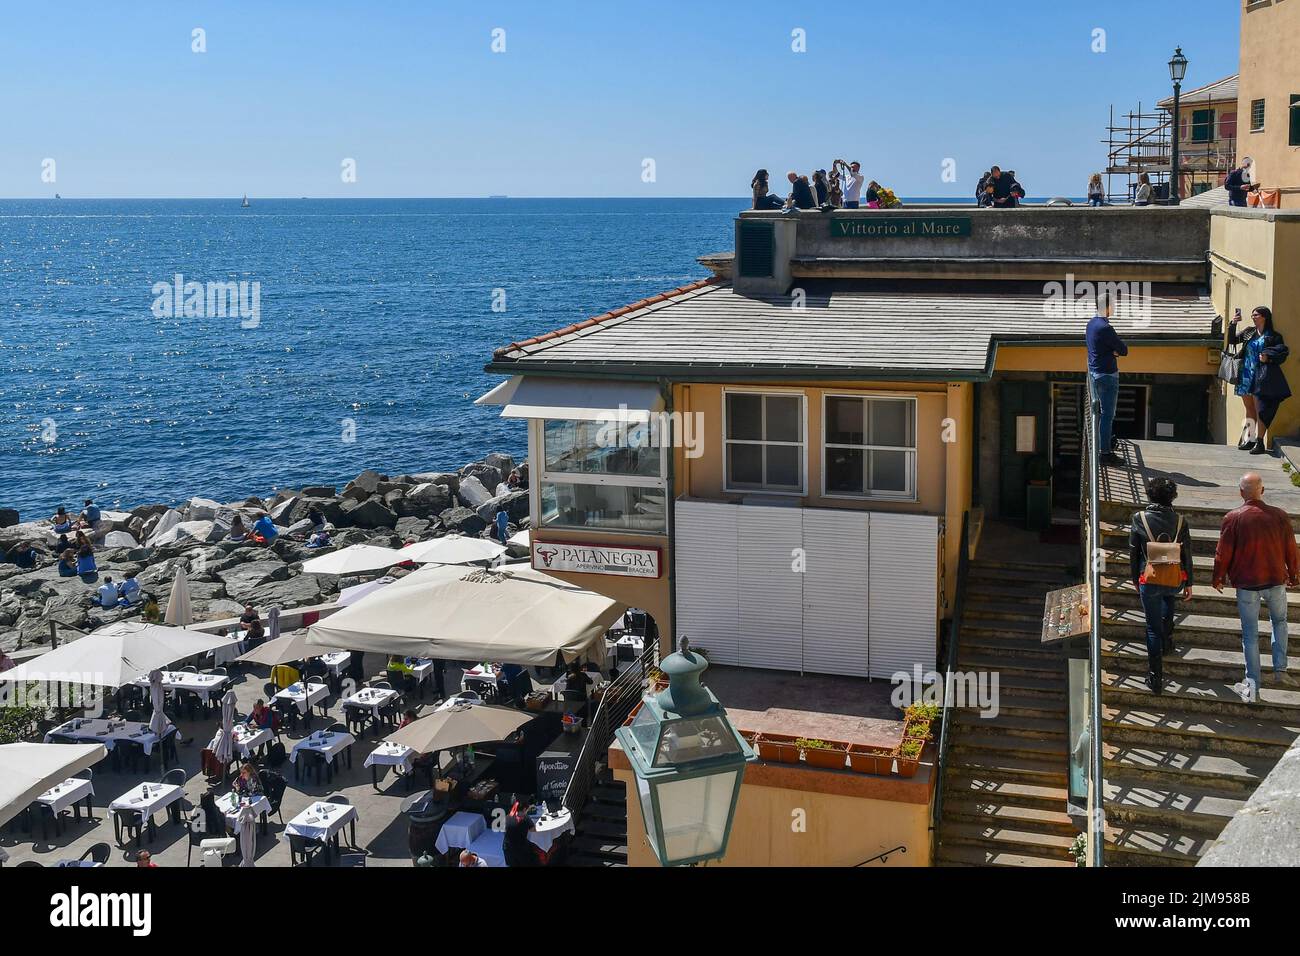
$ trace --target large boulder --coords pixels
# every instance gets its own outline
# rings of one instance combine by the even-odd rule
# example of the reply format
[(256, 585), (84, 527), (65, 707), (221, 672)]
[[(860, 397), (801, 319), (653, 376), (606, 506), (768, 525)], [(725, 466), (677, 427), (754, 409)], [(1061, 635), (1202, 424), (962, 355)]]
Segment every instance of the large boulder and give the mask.
[(132, 509), (130, 513), (132, 518), (139, 518), (142, 522), (157, 515), (159, 516), (171, 510), (167, 505), (159, 504), (153, 504), (149, 505), (145, 505)]
[(18, 510), (7, 508), (0, 508), (0, 528), (12, 527), (20, 524), (20, 516)]
[(501, 470), (496, 466), (482, 462), (475, 462), (465, 465), (460, 471), (462, 492), (467, 478), (476, 478), (486, 488), (494, 489), (504, 479)]
[(104, 548), (134, 548), (138, 546), (138, 542), (133, 535), (125, 531), (110, 531), (104, 537), (103, 542)]
[(519, 521), (529, 516), (530, 512), (529, 492), (525, 491), (513, 491), (502, 495), (495, 497), (484, 503), (476, 509), (477, 515), (490, 524), (495, 523), (497, 513), (502, 510), (506, 511), (509, 521), (517, 525)]
[(214, 540), (214, 522), (210, 520), (182, 521), (161, 532), (156, 532), (147, 544), (153, 548), (183, 548), (198, 544), (203, 544)]
[(297, 499), (289, 510), (286, 523), (290, 526), (307, 518), (309, 511), (314, 507), (320, 512), (327, 522), (337, 525), (344, 523), (345, 514), (340, 499), (334, 498), (319, 498), (303, 496)]
[(515, 466), (514, 460), (512, 456), (502, 453), (491, 453), (484, 457), (484, 464), (497, 468), (502, 476), (508, 476)]
[(397, 515), (379, 496), (373, 496), (361, 501), (344, 500), (342, 524), (371, 529), (382, 528), (391, 528), (395, 526)]
[(170, 509), (158, 517), (151, 529), (147, 520), (145, 529), (151, 541), (154, 536), (163, 534), (182, 522), (183, 518), (181, 512), (175, 509)]
[(426, 519), (415, 517), (399, 517), (396, 523), (395, 530), (396, 535), (404, 541), (418, 541), (427, 537), (435, 524)]
[(377, 492), (379, 484), (387, 479), (386, 477), (372, 470), (366, 470), (346, 485), (342, 493), (342, 497), (358, 501), (364, 500)]
[(219, 503), (210, 499), (195, 497), (189, 500), (185, 508), (185, 520), (190, 521), (199, 521), (212, 520), (223, 506)]
[(216, 573), (216, 575), (223, 583), (230, 598), (246, 603), (258, 603), (249, 596), (266, 584), (287, 580), (289, 576), (289, 568), (279, 560), (264, 560), (250, 563), (243, 563)]
[(188, 562), (184, 556), (175, 556), (152, 564), (137, 575), (137, 582), (142, 589), (155, 592), (161, 595), (169, 592), (178, 567)]
[(247, 591), (241, 599), (260, 608), (276, 605), (282, 608), (289, 608), (321, 603), (329, 593), (333, 593), (333, 582), (314, 574), (300, 574), (285, 580), (271, 581)]
[(396, 504), (396, 512), (400, 517), (429, 519), (436, 516), (451, 505), (452, 494), (447, 485), (433, 482), (423, 482), (409, 489)]
[(478, 536), (487, 527), (487, 523), (474, 511), (463, 507), (454, 507), (446, 510), (439, 515), (439, 519), (447, 532), (473, 536)]
[(307, 486), (302, 489), (301, 494), (302, 497), (318, 498), (332, 498), (337, 496), (336, 486)]
[(295, 495), (284, 499), (274, 506), (269, 513), (274, 523), (280, 526), (289, 526), (292, 522), (290, 517), (293, 507), (299, 499), (299, 496)]
[(468, 508), (476, 510), (495, 496), (487, 487), (495, 488), (495, 482), (491, 486), (487, 486), (478, 478), (473, 475), (462, 477), (457, 497), (461, 504)]

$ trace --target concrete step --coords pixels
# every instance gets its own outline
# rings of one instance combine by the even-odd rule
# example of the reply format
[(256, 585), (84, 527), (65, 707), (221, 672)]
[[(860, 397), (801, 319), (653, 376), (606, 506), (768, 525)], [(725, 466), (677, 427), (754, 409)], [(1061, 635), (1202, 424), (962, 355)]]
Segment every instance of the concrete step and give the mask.
[(1020, 738), (1029, 738), (1043, 740), (1065, 740), (1068, 728), (1065, 717), (1049, 718), (1039, 718), (1006, 714), (1002, 711), (995, 717), (989, 718), (980, 716), (979, 712), (971, 710), (957, 710), (955, 719), (957, 727), (968, 728), (972, 733), (1002, 735), (1012, 739), (1007, 742), (1008, 748), (1014, 750), (1020, 746)]
[[(1218, 530), (1227, 511), (1232, 509), (1189, 505), (1184, 501), (1178, 501), (1174, 503), (1178, 514), (1182, 516), (1190, 529)], [(1103, 500), (1099, 509), (1099, 516), (1103, 521), (1127, 526), (1135, 512), (1146, 505), (1139, 506), (1132, 503), (1122, 504)], [(1252, 462), (1258, 462), (1259, 458), (1252, 458), (1246, 455), (1240, 465), (1243, 474), (1252, 468)], [(1291, 514), (1292, 527), (1300, 534), (1300, 515)], [(1140, 491), (1137, 497), (1145, 502), (1145, 491)], [(1273, 476), (1265, 474), (1266, 488)], [(1235, 502), (1232, 507), (1234, 508), (1241, 502)]]
[(1217, 836), (1231, 818), (1247, 801), (1244, 793), (1182, 785), (1159, 784), (1138, 780), (1108, 778), (1105, 782), (1105, 803), (1107, 820), (1117, 825), (1166, 826), (1173, 822), (1188, 831)]
[(1001, 779), (996, 775), (984, 773), (977, 768), (964, 768), (960, 771), (950, 767), (945, 775), (945, 808), (949, 800), (969, 800), (1061, 812), (1065, 812), (1068, 802), (1068, 792), (1066, 787), (1034, 782), (1026, 782), (1019, 779)]
[(1044, 738), (1019, 737), (1009, 742), (1008, 735), (987, 729), (963, 727), (950, 743), (950, 753), (954, 748), (960, 753), (985, 752), (993, 751), (1006, 756), (1023, 757), (1039, 759), (1065, 758), (1067, 748), (1065, 734)]
[[(1193, 584), (1192, 598), (1186, 600), (1179, 598), (1177, 605), (1177, 614), (1218, 616), (1234, 621), (1238, 620), (1236, 590), (1225, 586), (1223, 593), (1217, 592), (1209, 583)], [(1137, 590), (1128, 576), (1129, 570), (1127, 564), (1121, 575), (1107, 574), (1102, 576), (1103, 603), (1110, 606), (1128, 608), (1140, 608), (1140, 598)], [(1300, 592), (1287, 591), (1287, 617), (1290, 622), (1300, 622)], [(1266, 610), (1261, 608), (1261, 620), (1268, 620)]]
[(1163, 696), (1151, 698), (1147, 707), (1137, 708), (1119, 707), (1103, 704), (1103, 739), (1118, 746), (1161, 747), (1178, 750), (1200, 748), (1219, 753), (1232, 753), (1279, 758), (1300, 734), (1300, 721), (1283, 726), (1264, 719), (1235, 719), (1168, 709), (1160, 706), (1165, 703)]
[(569, 844), (569, 858), (579, 857), (578, 865), (626, 865), (627, 857), (627, 849), (626, 840), (608, 839), (577, 834)]
[(1037, 833), (1064, 836), (1072, 840), (1078, 831), (1078, 826), (1064, 809), (1050, 809), (1024, 806), (980, 798), (963, 797), (944, 801), (944, 823), (994, 824)]
[(949, 764), (945, 775), (958, 779), (992, 781), (1047, 787), (1064, 788), (1068, 786), (1068, 764), (1061, 754), (1028, 754), (1021, 752), (1012, 753), (1000, 747), (987, 748), (973, 747), (963, 750), (957, 744), (958, 734), (949, 745)]
[(1036, 867), (1072, 867), (1076, 865), (1070, 857), (1062, 858), (1054, 848), (1044, 853), (1036, 852), (1012, 852), (993, 845), (958, 844), (950, 846), (942, 844), (936, 860), (937, 866), (961, 866)]
[[(1223, 640), (1234, 640), (1240, 646), (1240, 622), (1236, 615), (1209, 615), (1193, 613), (1189, 614), (1175, 611), (1175, 641), (1184, 641), (1188, 643), (1201, 643), (1203, 638), (1207, 644), (1221, 645)], [(1104, 601), (1101, 618), (1103, 636), (1123, 638), (1136, 632), (1145, 637), (1146, 625), (1144, 613), (1139, 607), (1116, 607)], [(1300, 636), (1300, 623), (1288, 622), (1289, 644)]]
[[(1099, 525), (1102, 541), (1101, 546), (1105, 549), (1122, 549), (1127, 547), (1129, 541), (1130, 529), (1127, 522), (1101, 521)], [(1190, 527), (1189, 534), (1193, 554), (1211, 556), (1215, 553), (1219, 535), (1218, 528)]]
[(1037, 634), (1027, 634), (1023, 636), (991, 636), (983, 634), (968, 634), (963, 632), (961, 636), (961, 648), (980, 655), (996, 655), (1033, 660), (1065, 660), (1065, 650), (1059, 643), (1051, 644), (1042, 644), (1037, 638)]
[(1047, 680), (1060, 679), (1064, 683), (1067, 668), (1066, 659), (1062, 657), (1052, 660), (1035, 660), (969, 652), (959, 649), (958, 658), (959, 669), (965, 671), (998, 671), (1001, 675), (1000, 680), (1004, 682), (1008, 674)]
[(1013, 602), (1028, 599), (1041, 599), (1045, 594), (1061, 588), (1080, 583), (1081, 579), (1068, 577), (1034, 580), (1010, 579), (988, 574), (968, 575), (967, 600), (978, 596), (993, 596)]
[(1179, 676), (1166, 675), (1163, 694), (1156, 698), (1146, 686), (1143, 673), (1105, 669), (1103, 673), (1102, 699), (1106, 704), (1141, 708), (1151, 706), (1154, 699), (1163, 708), (1176, 708), (1184, 711), (1232, 718), (1272, 720), (1281, 723), (1294, 722), (1300, 709), (1300, 692), (1264, 686), (1260, 691), (1258, 703), (1244, 703), (1239, 695), (1227, 682), (1196, 680)]
[(1075, 838), (1075, 834), (1045, 833), (1017, 826), (1013, 823), (951, 821), (943, 826), (942, 844), (945, 852), (958, 845), (972, 846), (984, 849), (1073, 862), (1069, 849)]
[[(1175, 651), (1162, 656), (1162, 670), (1166, 677), (1180, 676), (1200, 680), (1236, 683), (1244, 677), (1244, 657), (1240, 646), (1235, 650), (1182, 645), (1178, 643), (1179, 634), (1175, 632)], [(1105, 666), (1118, 670), (1145, 673), (1150, 665), (1145, 640), (1132, 639), (1119, 641), (1103, 637), (1102, 652)], [(1271, 657), (1266, 645), (1261, 642), (1261, 663), (1266, 684), (1272, 672)], [(1300, 678), (1300, 654), (1288, 658), (1288, 673)]]
[(1189, 788), (1214, 791), (1219, 793), (1249, 795), (1267, 775), (1276, 763), (1276, 758), (1227, 753), (1221, 754), (1198, 750), (1175, 751), (1164, 748), (1149, 748), (1113, 745), (1109, 743), (1103, 744), (1104, 777), (1146, 783), (1178, 790)]
[(1193, 866), (1214, 842), (1214, 836), (1180, 829), (1120, 825), (1107, 827), (1105, 833), (1104, 863), (1110, 866)]
[[(1104, 548), (1105, 562), (1102, 568), (1103, 573), (1114, 573), (1122, 576), (1131, 573), (1129, 550), (1126, 543), (1121, 547), (1112, 547)], [(1196, 580), (1211, 581), (1214, 563), (1213, 554), (1193, 554), (1193, 570)]]
[(974, 619), (989, 620), (1031, 622), (1041, 622), (1044, 609), (1044, 595), (1030, 596), (1018, 601), (1006, 599), (998, 595), (981, 595), (968, 592), (963, 608), (963, 624)]
[[(999, 675), (999, 691), (1001, 695), (1011, 694), (1021, 700), (1039, 700), (1052, 703), (1064, 702), (1067, 691), (1067, 681), (1065, 675), (1049, 677), (1040, 677), (1027, 674), (1014, 670), (1000, 670)], [(959, 656), (959, 668), (965, 668)]]
[(1043, 590), (1051, 590), (1050, 584), (1069, 579), (1075, 569), (1062, 565), (1051, 565), (1029, 562), (1001, 561), (978, 558), (968, 565), (968, 578), (982, 578), (1002, 580), (1031, 581), (1044, 581), (1048, 586)]
[(999, 681), (998, 708), (998, 716), (1004, 715), (1052, 720), (1066, 721), (1068, 716), (1068, 708), (1065, 699), (1037, 698), (1023, 695), (1019, 693), (1010, 694), (1004, 691)]

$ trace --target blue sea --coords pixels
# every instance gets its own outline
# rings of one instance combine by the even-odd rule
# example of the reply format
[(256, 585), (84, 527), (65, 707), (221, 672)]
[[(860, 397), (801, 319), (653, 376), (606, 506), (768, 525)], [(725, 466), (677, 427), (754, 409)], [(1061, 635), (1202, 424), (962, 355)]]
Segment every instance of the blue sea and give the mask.
[[(59, 503), (78, 508), (87, 495), (111, 506), (177, 502), (196, 495), (229, 501), (308, 483), (343, 483), (367, 467), (390, 473), (454, 469), (491, 451), (525, 452), (525, 428), (471, 402), (502, 379), (482, 372), (494, 349), (708, 275), (694, 257), (733, 248), (733, 217), (750, 203), (739, 199), (254, 200), (247, 210), (236, 200), (0, 200), (0, 507), (18, 508), (24, 520), (49, 515)], [(154, 286), (175, 284), (257, 282), (258, 322), (235, 316), (166, 314)]]
[[(228, 501), (307, 483), (343, 483), (368, 466), (389, 473), (454, 469), (491, 451), (525, 452), (525, 428), (471, 402), (502, 379), (482, 372), (496, 348), (708, 275), (694, 256), (732, 248), (734, 215), (749, 203), (739, 199), (641, 200), (253, 200), (246, 210), (235, 200), (62, 200), (0, 200), (0, 507), (16, 507), (27, 521), (93, 495), (102, 506), (172, 503), (197, 495)], [(259, 282), (258, 324), (235, 316), (157, 316), (155, 286), (180, 274), (185, 282)]]

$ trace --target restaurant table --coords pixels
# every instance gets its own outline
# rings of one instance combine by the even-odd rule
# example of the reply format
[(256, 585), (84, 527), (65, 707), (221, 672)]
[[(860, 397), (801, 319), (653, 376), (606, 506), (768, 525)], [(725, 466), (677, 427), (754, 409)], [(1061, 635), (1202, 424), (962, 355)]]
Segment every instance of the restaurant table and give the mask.
[(243, 636), (241, 634), (237, 636), (232, 636), (228, 643), (208, 651), (204, 657), (211, 660), (213, 666), (223, 666), (232, 662), (245, 651)]
[(44, 739), (47, 744), (54, 735), (69, 737), (79, 742), (101, 743), (111, 752), (117, 742), (126, 740), (137, 742), (141, 745), (146, 756), (150, 755), (160, 738), (149, 729), (148, 723), (98, 718), (76, 718), (47, 732)]
[(372, 785), (377, 791), (378, 787), (378, 766), (391, 766), (402, 769), (403, 774), (409, 775), (413, 770), (416, 753), (412, 748), (403, 745), (390, 743), (386, 741), (380, 743), (367, 757), (363, 766), (372, 769)]
[(470, 847), (476, 838), (488, 828), (485, 819), (481, 814), (463, 811), (458, 811), (444, 821), (435, 843), (435, 848), (441, 853), (448, 853), (452, 848), (463, 849)]
[[(182, 671), (162, 671), (162, 687), (165, 692), (186, 691), (204, 695), (221, 688), (229, 683), (229, 676), (223, 675)], [(133, 685), (147, 689), (151, 686), (147, 675), (137, 679)]]
[(302, 681), (298, 681), (277, 693), (273, 699), (293, 703), (303, 716), (310, 717), (310, 708), (329, 695), (329, 687), (323, 683), (317, 683), (309, 684), (305, 692)]
[(549, 853), (557, 840), (564, 834), (572, 834), (576, 831), (571, 812), (565, 807), (556, 813), (551, 813), (539, 805), (533, 807), (529, 815), (533, 822), (533, 828), (529, 834), (529, 840), (545, 852)]
[[(142, 827), (147, 827), (151, 842), (155, 831), (153, 816), (159, 809), (170, 808), (171, 817), (177, 818), (179, 809), (177, 805), (184, 795), (183, 787), (177, 785), (153, 783), (143, 783), (129, 790), (111, 802), (109, 806), (109, 811), (123, 811), (139, 814)], [(114, 815), (115, 833), (119, 846), (121, 842), (121, 835), (116, 815)]]
[(362, 689), (342, 701), (343, 708), (357, 708), (368, 710), (377, 723), (381, 718), (380, 711), (398, 697), (398, 692), (392, 689), (367, 687)]
[(271, 811), (270, 802), (264, 794), (257, 794), (251, 798), (242, 798), (233, 790), (215, 799), (216, 805), (225, 817), (226, 823), (232, 835), (238, 835), (238, 819), (242, 803), (247, 799), (249, 804), (257, 815), (261, 825), (260, 829), (263, 833), (267, 832), (268, 818)]
[(243, 760), (248, 760), (253, 751), (262, 747), (274, 737), (274, 731), (270, 728), (261, 728), (245, 723), (237, 723), (233, 725), (233, 746)]
[[(94, 792), (91, 780), (77, 777), (73, 777), (51, 787), (34, 800), (32, 804), (48, 808), (55, 824), (56, 835), (62, 833), (61, 812), (70, 808), (74, 811), (75, 818), (80, 821), (80, 804), (84, 801), (88, 819), (94, 821), (92, 799)], [(46, 816), (42, 813), (42, 840), (45, 836), (45, 824)]]
[(319, 659), (333, 675), (341, 677), (344, 671), (348, 666), (351, 660), (352, 652), (348, 651), (339, 651), (323, 655)]
[(358, 815), (355, 806), (318, 801), (309, 806), (291, 820), (284, 829), (286, 834), (320, 842), (328, 847), (338, 848), (338, 835), (345, 825), (351, 824), (349, 844), (355, 846), (355, 828)]
[(503, 850), (504, 832), (489, 828), (480, 832), (466, 849), (474, 853), (490, 867), (505, 867), (506, 863)]
[(348, 766), (352, 766), (351, 747), (355, 740), (351, 733), (318, 731), (299, 741), (293, 748), (289, 755), (290, 762), (295, 764), (295, 780), (301, 776), (301, 767), (297, 765), (300, 752), (308, 751), (322, 754), (326, 763), (331, 764), (342, 754), (347, 754)]

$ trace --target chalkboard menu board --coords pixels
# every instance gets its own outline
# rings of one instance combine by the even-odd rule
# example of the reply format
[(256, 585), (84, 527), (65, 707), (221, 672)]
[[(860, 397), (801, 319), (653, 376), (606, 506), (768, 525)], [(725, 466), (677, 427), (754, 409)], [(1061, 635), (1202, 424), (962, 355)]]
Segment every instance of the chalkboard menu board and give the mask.
[(537, 796), (539, 800), (555, 802), (563, 798), (568, 783), (576, 768), (582, 747), (587, 738), (589, 731), (585, 729), (575, 734), (561, 733), (536, 759)]

